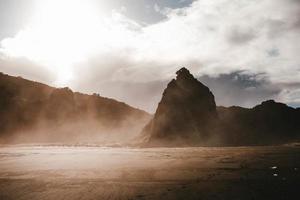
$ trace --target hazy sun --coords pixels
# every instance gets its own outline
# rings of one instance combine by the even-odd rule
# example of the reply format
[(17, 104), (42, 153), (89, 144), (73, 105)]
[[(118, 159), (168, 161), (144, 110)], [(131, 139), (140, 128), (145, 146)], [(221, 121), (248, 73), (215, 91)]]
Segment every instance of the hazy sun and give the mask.
[(27, 58), (40, 63), (57, 73), (57, 84), (63, 84), (69, 81), (73, 76), (71, 68), (72, 64), (82, 61), (85, 59), (100, 46), (105, 50), (105, 39), (98, 39), (101, 38), (107, 38), (109, 35), (104, 27), (104, 21), (101, 15), (101, 8), (95, 5), (96, 1), (90, 0), (36, 0), (35, 5), (35, 12), (33, 13), (31, 23), (29, 24), (13, 38), (5, 39), (2, 43), (8, 55)]

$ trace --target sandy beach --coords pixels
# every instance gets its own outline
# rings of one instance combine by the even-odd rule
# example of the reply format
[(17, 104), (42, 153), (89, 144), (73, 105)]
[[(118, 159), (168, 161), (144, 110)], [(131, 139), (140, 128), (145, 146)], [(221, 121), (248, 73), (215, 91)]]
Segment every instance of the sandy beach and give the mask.
[(1, 146), (0, 151), (0, 199), (7, 200), (20, 200), (53, 199), (57, 200), (102, 199), (238, 199), (298, 199), (300, 180), (300, 147), (294, 146), (248, 147), (237, 147), (215, 148), (204, 147), (182, 148), (114, 148), (91, 146), (63, 146), (19, 145), (14, 146)]

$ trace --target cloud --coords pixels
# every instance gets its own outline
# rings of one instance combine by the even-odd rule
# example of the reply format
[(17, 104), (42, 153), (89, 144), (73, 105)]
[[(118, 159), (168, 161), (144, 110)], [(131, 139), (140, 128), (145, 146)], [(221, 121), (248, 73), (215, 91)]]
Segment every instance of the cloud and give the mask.
[(206, 75), (199, 77), (199, 80), (208, 86), (214, 94), (217, 105), (228, 106), (237, 105), (245, 107), (252, 107), (268, 99), (283, 100), (278, 97), (281, 95), (282, 89), (279, 85), (273, 84), (266, 79), (264, 74), (252, 74), (248, 72), (242, 71), (237, 71), (232, 73), (226, 74), (222, 74), (217, 77), (210, 77)]
[(48, 83), (50, 84), (54, 82), (56, 78), (55, 74), (42, 66), (39, 65), (25, 58), (11, 58), (3, 56), (0, 55), (0, 72), (4, 72), (10, 75), (16, 76), (20, 76), (31, 80), (41, 82)]
[(237, 27), (233, 27), (228, 34), (228, 38), (229, 42), (233, 43), (234, 44), (244, 44), (251, 41), (252, 40), (256, 38), (256, 35), (254, 31), (249, 29), (243, 30), (241, 28)]
[[(2, 53), (11, 55), (14, 48), (26, 52), (24, 56), (33, 62), (47, 61), (51, 63), (56, 60), (58, 54), (72, 64), (68, 69), (73, 75), (68, 84), (81, 91), (102, 91), (102, 94), (117, 96), (124, 99), (123, 95), (117, 95), (121, 90), (111, 85), (111, 89), (119, 92), (110, 92), (110, 83), (143, 84), (157, 82), (165, 82), (173, 77), (175, 71), (181, 66), (186, 66), (195, 74), (200, 77), (208, 77), (217, 82), (221, 82), (229, 87), (225, 91), (232, 86), (234, 95), (254, 95), (248, 99), (240, 96), (235, 102), (234, 97), (225, 101), (229, 105), (230, 101), (242, 105), (251, 105), (264, 97), (280, 98), (286, 102), (298, 102), (298, 94), (297, 89), (290, 87), (289, 83), (300, 82), (300, 45), (299, 41), (300, 35), (300, 1), (294, 0), (256, 0), (252, 1), (244, 0), (199, 0), (180, 8), (169, 8), (156, 5), (154, 9), (165, 17), (156, 24), (142, 24), (133, 19), (126, 17), (126, 12), (120, 13), (113, 11), (111, 16), (97, 21), (93, 20), (94, 26), (85, 26), (86, 30), (79, 32), (70, 38), (69, 35), (62, 34), (55, 38), (50, 35), (41, 37), (37, 34), (32, 34), (42, 41), (55, 41), (42, 43), (43, 48), (37, 48), (33, 51), (44, 57), (28, 54), (27, 48), (31, 47), (32, 29), (25, 29), (14, 37), (2, 41)], [(260, 84), (254, 87), (244, 88), (233, 84), (243, 84), (239, 82), (232, 82), (230, 78), (233, 73), (242, 72), (249, 75)], [(130, 90), (123, 87), (121, 92), (130, 94)], [(267, 81), (260, 82), (261, 73)], [(145, 104), (139, 103), (134, 104), (146, 108)], [(62, 25), (61, 33), (70, 32), (65, 30)], [(71, 31), (76, 32), (78, 26), (74, 26)], [(51, 30), (57, 26), (50, 24)], [(282, 98), (285, 93), (290, 98)], [(79, 59), (83, 54), (85, 59)], [(223, 78), (227, 74), (229, 78)], [(84, 24), (84, 20), (79, 22)], [(42, 59), (36, 60), (37, 57)]]

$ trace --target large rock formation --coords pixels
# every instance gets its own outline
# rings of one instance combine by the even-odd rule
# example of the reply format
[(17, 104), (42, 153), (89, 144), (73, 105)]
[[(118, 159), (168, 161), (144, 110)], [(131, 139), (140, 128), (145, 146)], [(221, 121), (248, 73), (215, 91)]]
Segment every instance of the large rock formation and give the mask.
[(163, 140), (168, 141), (166, 144), (179, 145), (183, 143), (188, 145), (199, 144), (199, 142), (204, 142), (212, 136), (212, 132), (214, 128), (214, 125), (217, 119), (217, 114), (215, 101), (212, 92), (204, 85), (194, 78), (186, 68), (183, 68), (176, 72), (177, 77), (170, 82), (165, 90), (155, 113), (154, 117), (143, 130), (143, 134), (149, 136), (149, 142), (153, 144), (162, 142)]
[(219, 129), (224, 133), (223, 144), (230, 145), (256, 145), (275, 144), (279, 144), (297, 141), (300, 137), (300, 115), (299, 110), (288, 106), (285, 104), (276, 102), (273, 100), (269, 100), (261, 103), (261, 104), (249, 109), (238, 107), (231, 107), (227, 108), (223, 107), (218, 107), (218, 112), (220, 120), (220, 125)]
[(277, 144), (298, 141), (300, 137), (300, 109), (292, 108), (284, 104), (276, 102), (272, 100), (266, 101), (261, 104), (250, 109), (235, 106), (227, 108), (225, 107), (216, 107), (213, 95), (210, 90), (191, 75), (187, 69), (183, 68), (176, 73), (177, 77), (170, 82), (164, 92), (153, 119), (145, 126), (142, 133), (144, 136), (147, 145), (173, 146), (180, 145), (206, 145), (221, 146), (228, 145), (232, 146), (247, 145), (256, 145)]
[(143, 127), (150, 119), (150, 115), (143, 111), (130, 107), (124, 103), (97, 95), (87, 95), (74, 92), (68, 88), (55, 88), (39, 83), (31, 81), (18, 77), (10, 76), (0, 73), (0, 142), (76, 142), (123, 142), (136, 137), (140, 132)]
[(280, 144), (290, 142), (300, 141), (300, 108), (293, 108), (281, 103), (270, 100), (266, 101), (261, 104), (249, 109), (235, 106), (231, 107), (217, 107), (212, 93), (208, 88), (193, 77), (185, 67), (177, 71), (177, 77), (170, 82), (164, 92), (154, 116), (151, 120), (149, 114), (112, 99), (102, 97), (98, 95), (87, 95), (74, 92), (67, 88), (55, 88), (18, 77), (13, 77), (0, 73), (0, 142), (95, 142), (100, 143), (125, 142), (137, 137), (141, 130), (147, 145), (173, 146), (184, 145), (203, 145), (224, 146)]

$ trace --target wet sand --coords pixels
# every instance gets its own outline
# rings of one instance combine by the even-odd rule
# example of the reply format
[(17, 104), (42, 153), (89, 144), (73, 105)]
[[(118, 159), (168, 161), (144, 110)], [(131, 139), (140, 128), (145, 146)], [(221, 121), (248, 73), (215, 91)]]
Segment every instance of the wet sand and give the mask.
[(112, 148), (80, 146), (59, 146), (20, 145), (16, 146), (0, 146), (0, 200), (7, 200), (50, 200), (121, 199), (227, 199), (233, 200), (238, 199), (300, 199), (300, 146), (290, 146), (261, 147), (191, 148), (145, 148), (141, 149), (129, 148)]

